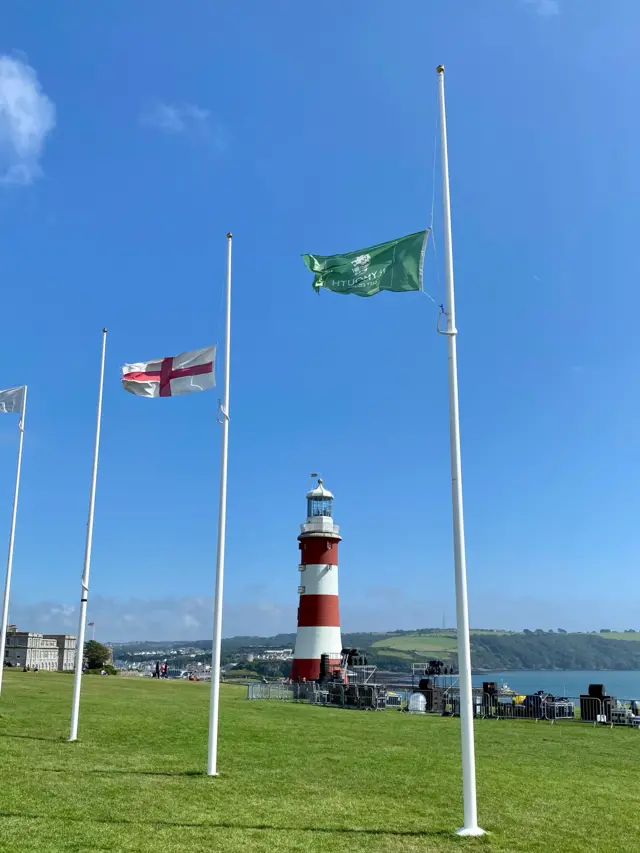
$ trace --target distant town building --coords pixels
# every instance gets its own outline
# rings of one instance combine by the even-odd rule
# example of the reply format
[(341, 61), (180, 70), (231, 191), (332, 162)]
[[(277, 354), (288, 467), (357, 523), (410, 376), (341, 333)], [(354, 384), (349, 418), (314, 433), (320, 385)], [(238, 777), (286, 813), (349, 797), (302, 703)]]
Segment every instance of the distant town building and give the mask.
[(53, 671), (68, 671), (73, 670), (75, 662), (76, 636), (61, 634), (44, 634), (37, 632), (31, 632), (17, 631), (16, 625), (8, 625), (4, 664), (22, 668), (27, 667)]
[(59, 634), (46, 634), (42, 637), (49, 639), (54, 639), (58, 647), (58, 671), (73, 671), (75, 667), (75, 658), (77, 642), (75, 635)]
[(290, 648), (268, 649), (256, 646), (241, 648), (236, 655), (237, 659), (250, 663), (254, 661), (265, 661), (278, 662), (293, 660), (294, 649)]
[(287, 661), (293, 659), (293, 649), (266, 649), (259, 653), (256, 652), (247, 654), (246, 660), (250, 662), (254, 660), (259, 661)]

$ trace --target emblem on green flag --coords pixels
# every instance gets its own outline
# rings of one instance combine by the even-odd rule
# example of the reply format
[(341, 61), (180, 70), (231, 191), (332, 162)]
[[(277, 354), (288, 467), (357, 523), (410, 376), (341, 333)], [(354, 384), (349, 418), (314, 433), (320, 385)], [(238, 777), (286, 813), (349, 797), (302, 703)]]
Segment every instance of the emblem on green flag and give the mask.
[(360, 296), (371, 296), (383, 290), (398, 292), (422, 290), (422, 285), (424, 256), (429, 230), (415, 233), (395, 240), (352, 252), (339, 255), (327, 256), (304, 254), (303, 258), (306, 265), (315, 275), (313, 286), (317, 291), (322, 287), (335, 292), (346, 294), (352, 293)]

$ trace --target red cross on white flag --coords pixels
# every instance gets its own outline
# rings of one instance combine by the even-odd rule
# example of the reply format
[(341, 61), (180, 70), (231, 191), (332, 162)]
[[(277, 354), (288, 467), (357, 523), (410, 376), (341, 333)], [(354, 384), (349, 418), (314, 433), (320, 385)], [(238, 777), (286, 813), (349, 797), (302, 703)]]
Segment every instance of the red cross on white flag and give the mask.
[(124, 389), (137, 396), (150, 397), (166, 397), (206, 390), (215, 387), (214, 368), (216, 347), (212, 347), (188, 352), (172, 357), (150, 361), (125, 365), (122, 369), (122, 381)]

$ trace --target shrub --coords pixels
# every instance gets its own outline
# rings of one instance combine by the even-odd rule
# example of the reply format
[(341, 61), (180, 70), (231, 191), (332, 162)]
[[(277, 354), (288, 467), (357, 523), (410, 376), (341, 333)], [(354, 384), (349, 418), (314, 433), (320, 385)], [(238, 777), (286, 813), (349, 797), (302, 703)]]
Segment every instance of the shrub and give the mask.
[(102, 669), (109, 675), (117, 675), (118, 671), (115, 667), (110, 664), (106, 664), (101, 668), (90, 668), (84, 670), (84, 674), (91, 675), (101, 675)]

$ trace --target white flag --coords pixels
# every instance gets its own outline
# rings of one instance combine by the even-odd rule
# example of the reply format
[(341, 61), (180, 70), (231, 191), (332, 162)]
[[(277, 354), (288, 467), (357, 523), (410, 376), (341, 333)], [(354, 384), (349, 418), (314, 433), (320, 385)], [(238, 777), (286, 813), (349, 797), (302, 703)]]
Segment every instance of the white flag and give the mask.
[(216, 347), (212, 346), (204, 349), (183, 353), (178, 356), (125, 365), (122, 369), (122, 381), (124, 389), (133, 394), (145, 397), (166, 397), (206, 390), (215, 387), (214, 369)]
[(0, 413), (17, 413), (22, 414), (23, 410), (24, 396), (25, 387), (23, 386), (0, 391)]

